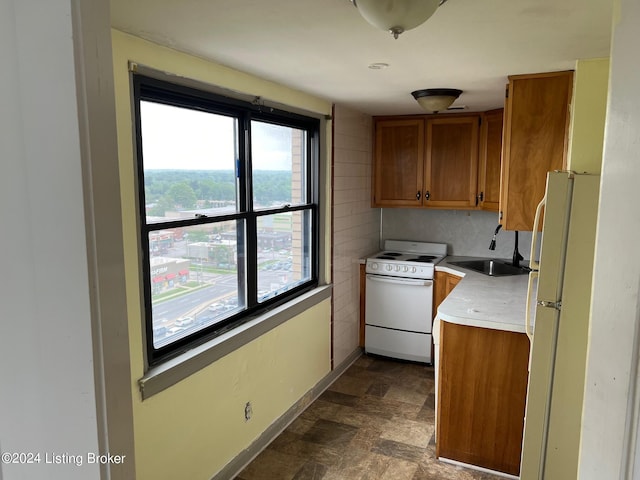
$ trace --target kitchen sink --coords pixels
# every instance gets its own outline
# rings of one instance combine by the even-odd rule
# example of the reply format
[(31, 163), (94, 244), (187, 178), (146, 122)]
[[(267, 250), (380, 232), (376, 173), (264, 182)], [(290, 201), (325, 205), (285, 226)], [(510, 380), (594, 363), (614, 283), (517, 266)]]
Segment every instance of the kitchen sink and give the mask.
[(456, 261), (451, 261), (447, 263), (491, 276), (502, 276), (527, 274), (530, 271), (525, 267), (517, 267), (510, 264), (507, 260), (487, 259), (480, 259), (478, 260)]

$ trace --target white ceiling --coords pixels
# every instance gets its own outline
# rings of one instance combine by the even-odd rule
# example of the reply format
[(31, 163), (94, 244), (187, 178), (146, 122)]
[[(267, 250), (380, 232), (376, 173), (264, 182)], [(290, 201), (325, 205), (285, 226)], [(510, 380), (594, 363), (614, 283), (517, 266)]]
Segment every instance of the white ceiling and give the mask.
[[(403, 34), (395, 41), (391, 35), (368, 25), (349, 0), (111, 0), (112, 26), (119, 30), (259, 76), (373, 115), (423, 113), (410, 94), (412, 90), (427, 88), (458, 88), (464, 92), (453, 105), (466, 105), (469, 111), (481, 111), (502, 106), (507, 75), (573, 69), (577, 59), (604, 57), (609, 55), (612, 0), (449, 0), (424, 24)], [(368, 65), (375, 62), (389, 63), (385, 70), (369, 70)]]

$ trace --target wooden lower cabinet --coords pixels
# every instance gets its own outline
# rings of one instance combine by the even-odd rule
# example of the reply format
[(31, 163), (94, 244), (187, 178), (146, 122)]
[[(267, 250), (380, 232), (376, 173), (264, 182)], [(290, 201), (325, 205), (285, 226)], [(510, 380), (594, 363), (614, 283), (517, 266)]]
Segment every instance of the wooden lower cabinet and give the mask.
[(524, 333), (519, 333), (459, 325), (442, 321), (440, 341), (438, 409), (436, 454), (438, 458), (444, 458), (519, 476), (528, 374), (529, 341)]
[(436, 312), (438, 307), (460, 281), (462, 277), (443, 271), (436, 271), (434, 275), (434, 289), (433, 312), (433, 316), (435, 319)]
[[(451, 292), (460, 281), (462, 277), (443, 271), (435, 271), (434, 276), (433, 311), (432, 316), (435, 321), (435, 319), (438, 307)], [(432, 341), (432, 357), (435, 361), (436, 352), (435, 351), (435, 346)]]

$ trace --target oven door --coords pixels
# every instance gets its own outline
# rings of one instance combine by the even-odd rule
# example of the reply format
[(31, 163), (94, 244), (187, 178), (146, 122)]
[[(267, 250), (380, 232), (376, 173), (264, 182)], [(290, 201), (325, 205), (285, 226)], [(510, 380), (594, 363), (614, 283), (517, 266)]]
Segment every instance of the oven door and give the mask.
[(432, 281), (374, 275), (368, 274), (366, 281), (365, 340), (365, 352), (395, 358), (427, 363), (431, 363), (431, 340)]
[(397, 330), (420, 333), (431, 333), (432, 319), (433, 281), (429, 280), (411, 279), (370, 274), (366, 275), (366, 292), (365, 323), (368, 325)]

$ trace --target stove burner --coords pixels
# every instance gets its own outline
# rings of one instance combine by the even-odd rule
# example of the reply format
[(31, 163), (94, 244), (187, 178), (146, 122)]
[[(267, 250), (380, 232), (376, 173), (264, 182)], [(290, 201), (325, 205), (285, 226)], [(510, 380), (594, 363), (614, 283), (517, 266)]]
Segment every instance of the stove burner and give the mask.
[(385, 255), (381, 255), (376, 257), (378, 259), (390, 260), (394, 260), (396, 258), (393, 256)]
[(426, 263), (432, 263), (433, 260), (437, 258), (436, 256), (426, 255), (422, 255), (414, 258), (407, 259), (407, 261), (419, 262)]
[(400, 256), (402, 255), (401, 253), (393, 252), (383, 252), (383, 254), (382, 255), (394, 257)]

